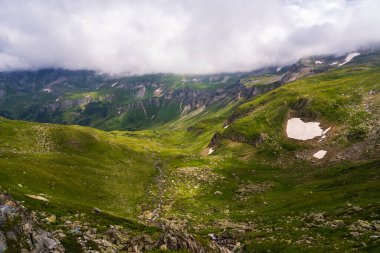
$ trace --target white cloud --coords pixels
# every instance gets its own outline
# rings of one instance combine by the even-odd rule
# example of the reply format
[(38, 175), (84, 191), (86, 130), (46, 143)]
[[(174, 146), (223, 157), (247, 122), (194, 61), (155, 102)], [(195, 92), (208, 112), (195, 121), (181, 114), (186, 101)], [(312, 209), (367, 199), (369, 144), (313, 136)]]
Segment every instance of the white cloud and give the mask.
[(303, 56), (328, 53), (343, 53), (361, 47), (380, 42), (380, 19), (377, 13), (380, 8), (380, 0), (268, 0), (264, 1), (244, 0), (158, 0), (154, 1), (146, 0), (72, 0), (62, 1), (28, 0), (0, 0), (0, 70), (27, 68), (58, 67), (77, 69), (85, 68), (114, 73), (150, 73), (155, 72), (200, 73), (249, 70), (263, 66), (289, 63)]

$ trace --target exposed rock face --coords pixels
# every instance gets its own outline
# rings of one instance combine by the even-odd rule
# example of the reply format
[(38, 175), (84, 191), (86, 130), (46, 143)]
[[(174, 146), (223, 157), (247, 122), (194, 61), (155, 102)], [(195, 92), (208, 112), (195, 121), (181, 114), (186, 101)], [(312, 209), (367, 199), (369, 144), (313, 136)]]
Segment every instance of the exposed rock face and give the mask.
[[(136, 77), (120, 77), (116, 78), (98, 74), (92, 71), (76, 71), (45, 69), (47, 70), (0, 73), (0, 115), (10, 118), (43, 122), (61, 123), (85, 125), (92, 125), (93, 120), (108, 119), (115, 117), (119, 118), (120, 122), (137, 122), (135, 126), (127, 126), (128, 123), (122, 123), (114, 129), (127, 129), (134, 130), (156, 120), (160, 122), (169, 121), (178, 116), (183, 116), (203, 107), (207, 108), (217, 105), (226, 105), (241, 98), (249, 98), (268, 91), (283, 84), (279, 81), (272, 84), (248, 87), (239, 82), (239, 78), (256, 73), (231, 74), (231, 77), (216, 76), (195, 78), (191, 82), (195, 86), (179, 84), (179, 87), (172, 87), (170, 77), (163, 75), (148, 75)], [(23, 106), (10, 108), (6, 101), (8, 93), (24, 102), (26, 96), (28, 100), (28, 107)], [(197, 83), (208, 83), (210, 88), (203, 89), (197, 88)], [(169, 109), (171, 116), (157, 119), (158, 115), (165, 115)], [(219, 88), (212, 88), (217, 82)], [(126, 121), (124, 115), (129, 115)]]
[(208, 147), (217, 147), (219, 145), (222, 138), (221, 134), (219, 133), (215, 133), (211, 139), (209, 144)]
[(122, 250), (123, 253), (125, 249), (126, 252), (137, 252), (135, 253), (144, 252), (148, 252), (153, 250), (154, 247), (155, 249), (155, 244), (153, 240), (148, 236), (144, 235), (140, 236), (138, 236), (131, 238), (127, 241), (126, 242), (124, 247)]
[[(209, 248), (205, 248), (180, 224), (165, 219), (159, 220), (163, 230), (158, 240), (153, 240), (149, 235), (143, 234), (131, 236), (128, 230), (123, 229), (121, 226), (111, 226), (106, 232), (97, 232), (97, 228), (92, 228), (79, 222), (66, 221), (64, 226), (68, 229), (66, 233), (61, 229), (52, 233), (41, 228), (39, 220), (34, 212), (31, 214), (18, 202), (12, 200), (8, 194), (0, 194), (0, 253), (14, 253), (18, 252), (43, 253), (64, 253), (65, 249), (57, 238), (63, 239), (70, 236), (76, 240), (83, 252), (93, 253), (98, 252), (133, 252), (138, 253), (145, 252), (149, 252), (155, 249), (168, 250), (185, 250), (196, 253), (217, 252), (231, 252), (221, 246), (216, 242), (212, 242)], [(98, 251), (90, 249), (88, 242), (92, 242), (98, 249)], [(45, 223), (49, 220), (44, 219)]]
[[(145, 252), (149, 252), (155, 249), (170, 250), (185, 250), (196, 253), (217, 252), (231, 252), (222, 249), (224, 248), (214, 241), (207, 249), (194, 238), (194, 236), (187, 232), (184, 226), (177, 222), (164, 219), (160, 220), (162, 230), (158, 239), (153, 240), (150, 235), (144, 233), (136, 235), (131, 234), (129, 230), (122, 227), (110, 225), (109, 229), (103, 232), (99, 232), (96, 228), (85, 225), (78, 221), (67, 221), (63, 224), (66, 229), (61, 229), (57, 230), (52, 233), (42, 228), (40, 221), (48, 224), (56, 221), (56, 216), (52, 215), (42, 220), (38, 218), (35, 212), (29, 213), (19, 202), (12, 200), (9, 195), (0, 193), (0, 253), (14, 253), (18, 252), (43, 253), (64, 253), (65, 249), (57, 238), (64, 240), (67, 236), (75, 240), (83, 252), (91, 253), (100, 252), (133, 252), (138, 253)], [(90, 249), (95, 246), (96, 250)]]
[(4, 253), (7, 248), (6, 244), (6, 240), (5, 236), (1, 231), (0, 234), (0, 252), (2, 253), (3, 251)]
[(263, 133), (258, 134), (258, 135), (251, 138), (247, 138), (245, 135), (238, 133), (233, 132), (229, 134), (226, 137), (233, 141), (250, 144), (254, 146), (258, 146), (262, 143), (267, 139), (267, 135)]
[(197, 242), (193, 236), (189, 234), (179, 225), (172, 222), (168, 220), (162, 219), (162, 227), (164, 231), (162, 235), (157, 243), (157, 246), (162, 249), (178, 250), (185, 249), (191, 252), (198, 253), (206, 253), (206, 250)]
[(7, 252), (18, 252), (47, 253), (59, 253), (64, 252), (64, 248), (56, 238), (49, 232), (40, 228), (32, 215), (28, 214), (25, 208), (20, 203), (13, 201), (7, 194), (0, 194), (0, 253)]
[(92, 102), (108, 102), (112, 101), (113, 96), (109, 94), (104, 95), (106, 96), (101, 96), (97, 98), (94, 98), (90, 96), (82, 97), (84, 98), (72, 99), (59, 100), (57, 101), (48, 103), (41, 108), (49, 111), (64, 110), (66, 110), (73, 107), (79, 106), (83, 107)]

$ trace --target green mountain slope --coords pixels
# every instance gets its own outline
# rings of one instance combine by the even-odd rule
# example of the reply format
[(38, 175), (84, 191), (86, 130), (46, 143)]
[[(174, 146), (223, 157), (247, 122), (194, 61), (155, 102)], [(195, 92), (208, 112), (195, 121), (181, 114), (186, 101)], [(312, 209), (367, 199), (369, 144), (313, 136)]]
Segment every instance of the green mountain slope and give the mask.
[[(258, 145), (256, 152), (265, 155), (273, 160), (280, 160), (290, 156), (292, 161), (303, 152), (321, 149), (329, 150), (328, 160), (340, 161), (339, 156), (349, 159), (357, 159), (364, 153), (376, 153), (379, 134), (379, 97), (380, 81), (379, 68), (362, 68), (357, 67), (336, 70), (321, 74), (286, 85), (260, 97), (242, 105), (237, 109), (229, 120), (229, 127), (223, 131), (223, 135), (226, 139), (235, 140)], [(286, 137), (285, 131), (287, 119), (297, 117), (307, 121), (319, 121), (324, 129), (331, 127), (330, 131), (322, 141), (306, 142), (294, 141)], [(263, 135), (269, 138), (260, 145), (258, 143)], [(349, 150), (361, 146), (361, 149)], [(274, 155), (279, 159), (273, 159)]]
[[(345, 66), (323, 69), (322, 73), (309, 72), (304, 77), (261, 95), (217, 100), (184, 113), (178, 111), (175, 117), (163, 121), (155, 126), (142, 123), (152, 129), (137, 131), (104, 131), (86, 127), (25, 122), (0, 118), (0, 186), (31, 209), (57, 215), (57, 220), (44, 225), (53, 230), (61, 229), (71, 240), (65, 241), (66, 249), (85, 236), (68, 229), (67, 220), (84, 223), (98, 228), (98, 232), (92, 234), (94, 243), (105, 253), (108, 248), (98, 240), (106, 237), (104, 226), (123, 224), (128, 230), (123, 240), (108, 239), (110, 244), (119, 246), (128, 252), (129, 242), (144, 241), (134, 245), (143, 251), (186, 250), (193, 252), (322, 252), (351, 252), (364, 251), (375, 252), (380, 249), (380, 191), (380, 75), (379, 58), (375, 53), (358, 57)], [(305, 122), (320, 122), (323, 130), (329, 129), (324, 135), (305, 141), (288, 138), (286, 130), (288, 119), (299, 118)], [(319, 150), (327, 151), (326, 156), (319, 160), (312, 156)], [(251, 76), (241, 82), (250, 86), (257, 81)], [(301, 69), (309, 68), (313, 61), (306, 61)], [(34, 199), (27, 195), (41, 196), (49, 201)], [(94, 207), (101, 209), (101, 214), (91, 214)], [(137, 110), (131, 119), (143, 115)], [(165, 107), (168, 115), (172, 115), (170, 107)], [(269, 78), (265, 74), (258, 79)], [(140, 245), (150, 245), (149, 249)]]
[(111, 133), (102, 132), (94, 129), (74, 126), (63, 126), (12, 121), (2, 118), (0, 126), (1, 152), (1, 165), (0, 176), (1, 186), (15, 195), (25, 199), (25, 194), (45, 194), (50, 203), (64, 208), (71, 207), (91, 210), (94, 206), (121, 216), (130, 217), (136, 213), (145, 193), (145, 187), (154, 173), (153, 165), (154, 161), (153, 156), (134, 140), (130, 138), (121, 138)]
[[(215, 236), (231, 238), (244, 241), (247, 252), (273, 250), (295, 252), (306, 251), (319, 252), (319, 250), (331, 252), (354, 251), (366, 245), (370, 251), (378, 251), (377, 218), (380, 210), (379, 193), (380, 115), (380, 77), (378, 67), (354, 65), (339, 68), (285, 85), (239, 106), (225, 122), (200, 121), (189, 128), (185, 135), (193, 132), (193, 142), (198, 143), (196, 130), (210, 136), (215, 133), (212, 141), (204, 145), (203, 150), (208, 145), (216, 150), (209, 155), (200, 148), (197, 149), (199, 156), (172, 159), (168, 166), (166, 204), (163, 208), (164, 215), (192, 221), (199, 232), (206, 234), (212, 232)], [(288, 138), (285, 131), (287, 122), (291, 117), (299, 117), (306, 121), (316, 121), (321, 122), (323, 129), (331, 128), (324, 139), (318, 138), (307, 141), (299, 141)], [(312, 157), (319, 150), (327, 150), (327, 155), (321, 160)], [(371, 224), (364, 228), (360, 227), (367, 222)]]
[[(249, 75), (249, 73), (224, 74), (201, 76), (184, 76), (167, 74), (121, 77), (116, 77), (101, 75), (91, 71), (73, 71), (57, 69), (45, 69), (47, 70), (33, 71), (7, 72), (0, 73), (0, 115), (9, 118), (42, 122), (85, 125), (107, 130), (132, 130), (149, 128), (166, 123), (203, 106), (213, 105), (215, 102), (230, 101), (234, 99), (235, 93), (244, 87), (238, 84), (239, 77)], [(232, 96), (225, 96), (227, 92)]]

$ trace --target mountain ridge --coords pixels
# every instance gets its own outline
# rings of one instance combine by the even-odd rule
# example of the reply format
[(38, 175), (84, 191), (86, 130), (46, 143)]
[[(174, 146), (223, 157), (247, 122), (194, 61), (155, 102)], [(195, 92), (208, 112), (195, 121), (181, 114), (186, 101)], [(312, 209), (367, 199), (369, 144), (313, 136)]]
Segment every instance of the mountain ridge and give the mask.
[[(135, 131), (117, 130), (105, 131), (86, 126), (31, 122), (0, 118), (0, 187), (32, 211), (40, 220), (39, 225), (54, 235), (68, 252), (253, 252), (265, 252), (269, 250), (281, 252), (336, 252), (377, 251), (379, 247), (379, 204), (380, 104), (380, 56), (374, 53), (360, 55), (340, 67), (330, 65), (332, 58), (324, 65), (314, 62), (322, 59), (303, 60), (293, 66), (293, 72), (279, 73), (287, 80), (298, 79), (278, 86), (271, 81), (279, 79), (274, 73), (260, 72), (258, 76), (248, 75), (232, 82), (208, 86), (195, 80), (189, 88), (185, 82), (178, 88), (175, 82), (162, 85), (153, 77), (143, 85), (149, 95), (135, 102), (154, 101), (157, 88), (163, 88), (162, 97), (184, 96), (198, 102), (203, 99), (202, 94), (218, 94), (222, 96), (209, 98), (209, 104), (204, 101), (193, 109), (156, 125), (142, 124), (143, 129)], [(318, 125), (318, 133), (307, 140), (290, 138), (286, 131), (291, 118), (307, 124)], [(237, 99), (230, 97), (240, 92), (234, 88), (243, 86), (253, 92)], [(136, 95), (142, 90), (141, 76), (132, 86)], [(108, 92), (119, 85), (113, 80), (106, 83)], [(67, 95), (80, 100), (88, 91), (82, 92)], [(325, 157), (319, 158), (313, 155), (322, 150), (326, 151)], [(141, 107), (135, 114), (146, 118)], [(81, 111), (92, 110), (87, 104)]]
[(325, 71), (336, 66), (331, 65), (331, 62), (344, 61), (344, 57), (321, 56), (304, 59), (291, 66), (279, 68), (271, 67), (244, 73), (231, 73), (207, 75), (182, 76), (170, 74), (156, 74), (141, 76), (120, 77), (116, 78), (98, 74), (94, 71), (80, 70), (76, 71), (48, 69), (35, 71), (4, 72), (0, 74), (0, 115), (10, 118), (34, 121), (70, 124), (88, 125), (107, 130), (137, 130), (155, 126), (172, 121), (203, 106), (211, 106), (217, 103), (226, 103), (243, 98), (247, 99), (303, 77)]

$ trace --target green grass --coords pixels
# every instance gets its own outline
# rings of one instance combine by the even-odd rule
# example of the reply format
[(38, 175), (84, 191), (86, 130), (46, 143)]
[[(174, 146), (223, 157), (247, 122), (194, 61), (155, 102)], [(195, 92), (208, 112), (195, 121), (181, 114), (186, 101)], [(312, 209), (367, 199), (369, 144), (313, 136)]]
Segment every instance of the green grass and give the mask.
[[(249, 143), (255, 142), (260, 134), (264, 134), (270, 138), (257, 152), (266, 153), (269, 157), (284, 150), (298, 148), (293, 145), (298, 143), (287, 139), (284, 133), (286, 122), (289, 117), (300, 117), (310, 121), (319, 121), (324, 128), (331, 127), (340, 133), (334, 136), (336, 142), (341, 141), (340, 148), (355, 138), (362, 139), (375, 128), (378, 121), (378, 114), (374, 113), (378, 110), (380, 104), (376, 96), (369, 96), (370, 91), (380, 91), (380, 77), (378, 68), (364, 69), (352, 72), (350, 68), (330, 71), (286, 85), (242, 105), (235, 111), (233, 116), (234, 122), (222, 133), (225, 137), (233, 140), (239, 137)], [(370, 104), (371, 111), (366, 110), (366, 104)], [(340, 146), (334, 142), (335, 147)]]
[[(89, 221), (105, 227), (109, 224), (121, 224), (137, 233), (156, 233), (159, 229), (138, 224), (137, 217), (145, 211), (155, 209), (160, 198), (163, 206), (161, 216), (190, 221), (190, 231), (207, 243), (209, 233), (222, 234), (231, 232), (243, 244), (247, 252), (343, 252), (369, 250), (375, 252), (379, 247), (379, 242), (371, 239), (372, 232), (364, 233), (359, 241), (351, 236), (348, 225), (360, 220), (374, 221), (380, 212), (379, 173), (380, 163), (377, 143), (379, 139), (380, 77), (379, 66), (365, 67), (356, 65), (333, 70), (288, 84), (261, 96), (248, 101), (241, 100), (230, 103), (225, 102), (211, 106), (205, 110), (201, 108), (186, 115), (180, 115), (179, 104), (173, 104), (160, 111), (156, 107), (146, 108), (147, 116), (156, 115), (157, 119), (150, 121), (141, 110), (132, 115), (124, 115), (123, 121), (109, 121), (110, 129), (117, 124), (134, 125), (138, 129), (142, 121), (151, 128), (140, 131), (116, 131), (106, 132), (88, 127), (33, 123), (0, 119), (0, 186), (32, 209), (42, 210), (62, 216), (85, 212)], [(285, 133), (286, 120), (290, 117), (301, 117), (307, 120), (319, 121), (325, 129), (331, 125), (332, 129), (324, 142), (311, 141), (304, 142), (288, 139)], [(343, 219), (346, 226), (337, 229), (325, 224), (313, 224), (313, 213), (324, 213), (327, 222)], [(221, 139), (214, 153), (206, 156), (204, 151), (215, 133), (220, 133)], [(322, 161), (312, 160), (310, 154), (319, 149), (328, 149), (328, 156)], [(184, 85), (177, 77), (163, 75), (173, 87)], [(48, 203), (28, 198), (26, 194), (42, 194), (49, 199)], [(67, 238), (64, 244), (68, 249), (77, 247), (74, 238)], [(95, 206), (104, 211), (98, 216), (90, 213)], [(244, 224), (252, 228), (243, 233), (236, 226)], [(351, 152), (345, 160), (337, 158), (340, 152)], [(310, 243), (301, 242), (303, 237), (313, 237)], [(348, 205), (361, 207), (359, 211), (352, 211)], [(230, 227), (221, 227), (223, 222), (228, 222)], [(93, 121), (100, 126), (105, 122)], [(255, 142), (264, 135), (262, 142)], [(161, 174), (156, 168), (159, 163)]]
[(11, 121), (2, 119), (0, 126), (1, 151), (0, 156), (0, 185), (18, 197), (26, 200), (25, 194), (46, 194), (53, 204), (58, 204), (64, 206), (75, 206), (82, 209), (90, 210), (95, 206), (111, 213), (123, 216), (132, 217), (139, 211), (138, 207), (144, 197), (145, 189), (154, 173), (153, 168), (153, 159), (149, 151), (135, 150), (130, 146), (131, 142), (127, 142), (115, 135), (88, 128), (73, 126), (62, 126)]
[(280, 75), (266, 74), (266, 75), (250, 77), (242, 79), (240, 81), (244, 86), (249, 87), (255, 86), (266, 85), (273, 82), (277, 81), (281, 76)]

